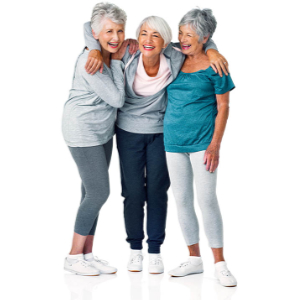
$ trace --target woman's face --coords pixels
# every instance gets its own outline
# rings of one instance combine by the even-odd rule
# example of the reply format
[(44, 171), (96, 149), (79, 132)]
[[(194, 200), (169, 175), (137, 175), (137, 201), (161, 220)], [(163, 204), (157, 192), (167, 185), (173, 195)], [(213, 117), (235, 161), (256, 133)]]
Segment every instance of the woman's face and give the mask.
[(98, 36), (95, 35), (94, 30), (93, 33), (94, 38), (98, 39), (101, 45), (101, 48), (106, 50), (111, 53), (116, 53), (122, 44), (125, 38), (124, 24), (117, 24), (113, 22), (109, 19), (104, 19), (102, 24), (102, 28)]
[(203, 49), (203, 44), (207, 42), (208, 38), (209, 37), (205, 37), (202, 42), (199, 43), (199, 36), (188, 24), (186, 25), (180, 26), (179, 30), (178, 39), (180, 43), (182, 51), (183, 54), (188, 55), (192, 55), (198, 52)]
[(139, 48), (143, 55), (148, 58), (153, 57), (160, 54), (163, 48), (165, 47), (163, 38), (161, 36), (156, 30), (150, 28), (147, 24), (143, 24), (141, 28), (138, 40), (139, 44)]

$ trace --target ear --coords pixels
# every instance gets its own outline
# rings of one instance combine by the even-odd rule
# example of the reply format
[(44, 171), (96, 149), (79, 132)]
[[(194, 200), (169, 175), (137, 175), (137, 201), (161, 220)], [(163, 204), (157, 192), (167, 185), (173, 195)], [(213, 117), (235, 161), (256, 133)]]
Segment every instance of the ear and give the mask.
[(99, 39), (97, 35), (95, 33), (93, 29), (92, 28), (92, 33), (94, 38), (98, 40)]
[(204, 44), (208, 41), (209, 37), (209, 35), (203, 38), (203, 44)]

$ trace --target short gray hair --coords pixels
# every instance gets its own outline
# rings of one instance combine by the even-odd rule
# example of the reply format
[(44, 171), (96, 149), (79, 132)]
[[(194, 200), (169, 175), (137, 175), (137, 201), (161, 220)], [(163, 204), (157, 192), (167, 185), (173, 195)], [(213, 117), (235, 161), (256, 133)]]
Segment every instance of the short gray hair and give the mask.
[(139, 25), (136, 31), (136, 36), (138, 40), (140, 32), (142, 26), (145, 24), (146, 24), (151, 28), (159, 33), (163, 39), (165, 45), (170, 43), (172, 39), (172, 32), (170, 27), (166, 21), (162, 18), (157, 16), (152, 16), (145, 18)]
[(96, 4), (93, 9), (91, 20), (91, 26), (97, 36), (99, 34), (102, 28), (102, 23), (104, 19), (109, 19), (113, 22), (118, 24), (122, 24), (126, 25), (127, 17), (127, 16), (124, 10), (120, 9), (117, 5), (110, 3), (106, 2), (103, 2)]
[(196, 8), (189, 11), (184, 15), (179, 24), (179, 26), (190, 25), (192, 29), (196, 31), (196, 32), (199, 37), (199, 42), (202, 42), (204, 38), (205, 37), (209, 36), (209, 40), (212, 37), (217, 25), (217, 22), (215, 18), (212, 13), (212, 9), (205, 9), (201, 10), (200, 8)]

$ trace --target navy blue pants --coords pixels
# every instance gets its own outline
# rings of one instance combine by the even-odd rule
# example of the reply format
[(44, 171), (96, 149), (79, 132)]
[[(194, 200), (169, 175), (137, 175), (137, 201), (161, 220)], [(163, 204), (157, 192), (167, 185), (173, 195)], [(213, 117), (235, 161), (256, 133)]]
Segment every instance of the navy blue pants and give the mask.
[(142, 242), (144, 238), (144, 232), (143, 228), (144, 220), (144, 205), (147, 204), (147, 217), (148, 253), (160, 253), (160, 247), (163, 242), (165, 237), (165, 233), (167, 209), (167, 192), (170, 185), (170, 181), (167, 166), (162, 133), (158, 134), (140, 134), (127, 132), (117, 127), (116, 129), (117, 145), (120, 161), (121, 178), (122, 188), (122, 195), (124, 198), (124, 212), (125, 224), (127, 236), (126, 240), (130, 243), (131, 249), (142, 250)]

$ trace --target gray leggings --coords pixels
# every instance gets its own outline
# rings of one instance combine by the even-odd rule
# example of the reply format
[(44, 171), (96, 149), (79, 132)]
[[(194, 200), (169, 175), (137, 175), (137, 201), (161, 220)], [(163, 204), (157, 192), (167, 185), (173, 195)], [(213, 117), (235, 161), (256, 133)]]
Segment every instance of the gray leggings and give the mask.
[(77, 214), (74, 231), (79, 234), (85, 236), (95, 234), (98, 218), (99, 211), (108, 198), (110, 192), (109, 185), (109, 177), (108, 170), (112, 152), (113, 138), (105, 144), (91, 147), (69, 147), (71, 153), (77, 165), (82, 182), (82, 196), (80, 205)]
[(167, 152), (167, 161), (169, 173), (171, 181), (171, 187), (177, 204), (178, 216), (182, 231), (187, 245), (190, 246), (199, 242), (199, 227), (197, 218), (194, 207), (193, 184), (193, 174), (195, 177), (195, 181), (196, 185), (198, 202), (202, 212), (205, 232), (211, 248), (219, 248), (223, 247), (223, 225), (217, 198), (216, 193), (217, 169), (213, 174), (206, 170), (203, 161), (205, 151), (198, 151), (200, 152), (188, 153), (175, 153)]

